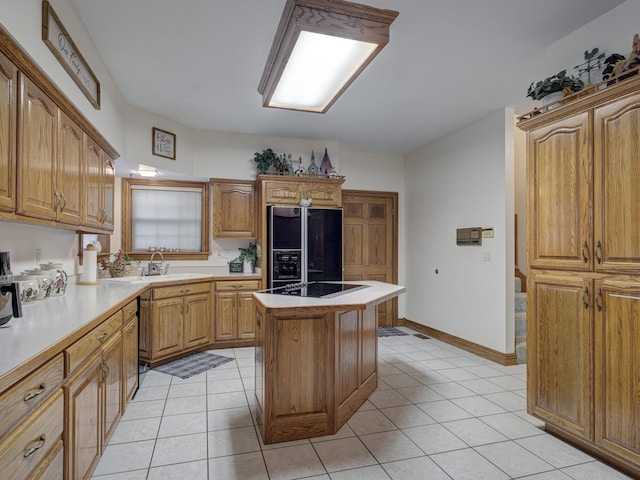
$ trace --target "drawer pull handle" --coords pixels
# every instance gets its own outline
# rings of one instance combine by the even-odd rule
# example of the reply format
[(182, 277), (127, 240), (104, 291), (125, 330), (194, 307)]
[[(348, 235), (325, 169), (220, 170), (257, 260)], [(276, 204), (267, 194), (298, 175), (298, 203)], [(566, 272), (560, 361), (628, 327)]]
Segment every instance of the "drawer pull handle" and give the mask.
[(588, 244), (586, 240), (583, 243), (582, 250), (582, 254), (583, 262), (586, 263), (587, 263), (589, 259), (587, 254), (588, 252)]
[(133, 309), (128, 312), (129, 316), (130, 317), (135, 316), (137, 312), (137, 310)]
[(110, 334), (105, 332), (98, 336), (97, 338), (100, 342), (104, 342), (105, 340), (109, 335)]
[(603, 307), (602, 306), (602, 289), (598, 289), (598, 291), (596, 297), (595, 303), (598, 311), (601, 311)]
[(44, 446), (46, 442), (46, 438), (45, 434), (42, 434), (36, 441), (35, 439), (36, 444), (33, 446), (26, 449), (25, 450), (24, 457), (26, 458), (30, 456), (36, 452)]
[(589, 308), (589, 301), (588, 294), (589, 296), (589, 291), (587, 287), (584, 287), (583, 291), (582, 300), (585, 309), (587, 309)]
[(25, 402), (29, 401), (45, 392), (46, 388), (46, 384), (43, 383), (39, 385), (37, 389), (32, 391), (28, 393), (24, 396), (24, 400)]
[(180, 293), (185, 294), (189, 292), (191, 290), (189, 289), (182, 289), (181, 288)]
[(136, 327), (136, 325), (132, 325), (129, 329), (129, 333), (133, 333)]

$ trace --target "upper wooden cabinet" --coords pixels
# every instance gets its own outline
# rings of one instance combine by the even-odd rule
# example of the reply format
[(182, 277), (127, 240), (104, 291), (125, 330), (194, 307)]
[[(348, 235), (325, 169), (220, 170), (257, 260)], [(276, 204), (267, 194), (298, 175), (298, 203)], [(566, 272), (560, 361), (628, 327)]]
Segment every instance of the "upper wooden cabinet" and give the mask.
[(300, 199), (310, 199), (314, 207), (342, 207), (342, 202), (341, 188), (344, 181), (343, 178), (295, 177), (287, 176), (280, 177), (276, 176), (266, 176), (260, 175), (259, 179), (261, 191), (262, 202), (267, 205), (300, 205)]
[(0, 210), (12, 212), (16, 210), (16, 146), (18, 90), (18, 69), (6, 56), (0, 53)]
[(83, 225), (109, 232), (113, 231), (114, 226), (113, 221), (114, 188), (115, 184), (115, 169), (112, 159), (102, 150), (98, 144), (85, 134), (84, 139), (84, 181), (85, 189), (84, 198)]
[(213, 237), (256, 238), (257, 211), (256, 187), (255, 182), (229, 181), (216, 180), (212, 181), (213, 194)]
[(594, 243), (595, 270), (600, 271), (640, 273), (640, 185), (638, 181), (640, 175), (640, 94), (627, 97), (594, 110)]
[[(109, 233), (113, 231), (113, 201), (115, 172), (113, 160), (119, 156), (103, 137), (0, 27), (0, 218), (98, 233)], [(101, 150), (102, 159), (96, 176), (87, 180), (84, 174), (92, 170), (83, 166), (95, 159), (87, 158), (86, 137)], [(96, 211), (87, 213), (84, 206), (86, 198), (92, 199), (95, 194)], [(95, 193), (84, 188), (87, 184), (97, 189)], [(83, 222), (86, 214), (88, 221)]]
[(585, 111), (530, 131), (528, 143), (528, 215), (531, 219), (528, 241), (529, 264), (534, 267), (586, 271), (640, 273), (640, 188), (637, 181), (640, 170), (640, 163), (628, 160), (638, 158), (640, 138), (640, 95), (633, 95), (591, 110)]
[(527, 249), (530, 265), (539, 267), (587, 270), (592, 269), (593, 245), (590, 223), (591, 219), (592, 175), (591, 119), (588, 111), (529, 132), (527, 164), (528, 192), (528, 215), (535, 227), (529, 230)]
[(56, 184), (58, 107), (45, 93), (27, 78), (21, 75), (21, 99), (19, 113), (19, 132), (20, 154), (18, 160), (18, 192), (17, 213), (24, 215), (53, 220), (56, 216), (56, 210), (58, 206)]

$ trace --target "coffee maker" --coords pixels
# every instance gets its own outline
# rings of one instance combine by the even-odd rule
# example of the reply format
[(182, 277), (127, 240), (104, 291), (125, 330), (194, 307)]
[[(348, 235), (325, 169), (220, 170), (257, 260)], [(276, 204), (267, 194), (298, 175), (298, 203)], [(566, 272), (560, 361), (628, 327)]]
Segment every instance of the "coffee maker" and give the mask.
[(10, 256), (9, 252), (0, 252), (0, 325), (7, 323), (13, 317), (22, 317), (22, 308), (18, 290), (18, 283), (14, 281), (10, 266)]

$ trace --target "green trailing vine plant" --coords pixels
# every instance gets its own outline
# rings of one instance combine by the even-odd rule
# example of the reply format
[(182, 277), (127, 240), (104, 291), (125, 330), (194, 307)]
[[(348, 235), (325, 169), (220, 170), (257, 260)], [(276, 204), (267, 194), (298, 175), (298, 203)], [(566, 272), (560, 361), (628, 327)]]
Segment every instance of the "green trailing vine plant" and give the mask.
[(577, 92), (584, 89), (584, 82), (579, 78), (572, 75), (567, 75), (565, 70), (563, 70), (558, 73), (536, 83), (532, 82), (527, 92), (527, 97), (530, 97), (535, 100), (540, 100), (551, 93), (565, 91), (568, 93)]

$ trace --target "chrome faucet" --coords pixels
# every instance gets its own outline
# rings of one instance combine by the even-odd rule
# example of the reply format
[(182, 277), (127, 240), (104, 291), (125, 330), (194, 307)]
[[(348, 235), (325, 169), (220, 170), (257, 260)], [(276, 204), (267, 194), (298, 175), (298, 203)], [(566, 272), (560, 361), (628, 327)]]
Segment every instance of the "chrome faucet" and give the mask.
[[(169, 264), (165, 265), (163, 253), (157, 250), (152, 253), (148, 266), (148, 270), (147, 275), (162, 275), (168, 273)], [(156, 254), (159, 254), (161, 258), (161, 263), (154, 262), (154, 258)]]

